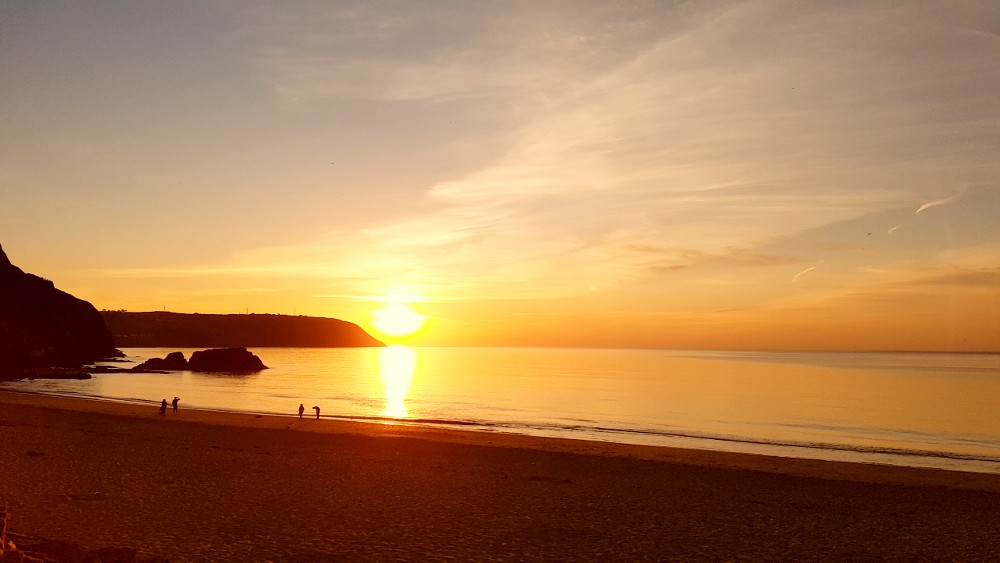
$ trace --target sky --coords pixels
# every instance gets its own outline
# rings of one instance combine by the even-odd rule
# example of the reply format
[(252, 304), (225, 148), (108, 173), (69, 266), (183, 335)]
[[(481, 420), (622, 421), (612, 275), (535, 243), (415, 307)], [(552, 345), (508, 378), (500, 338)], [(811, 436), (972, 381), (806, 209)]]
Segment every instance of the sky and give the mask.
[(426, 318), (421, 331), (396, 341), (413, 344), (746, 349), (1000, 351), (1000, 4), (993, 1), (748, 1), (733, 2), (420, 2), (3, 2), (0, 15), (0, 244), (15, 264), (104, 309), (214, 313), (270, 313), (327, 316), (353, 321), (380, 337), (371, 313), (387, 302), (404, 303)]

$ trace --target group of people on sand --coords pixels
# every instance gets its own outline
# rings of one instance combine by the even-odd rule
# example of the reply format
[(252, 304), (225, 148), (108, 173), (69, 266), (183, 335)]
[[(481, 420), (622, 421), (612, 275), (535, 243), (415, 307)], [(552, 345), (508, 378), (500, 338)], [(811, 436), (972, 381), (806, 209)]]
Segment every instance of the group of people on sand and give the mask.
[[(159, 409), (159, 415), (165, 415), (168, 405), (166, 399), (163, 399)], [(174, 414), (178, 412), (179, 397), (175, 396), (171, 403)], [(304, 404), (300, 404), (298, 410), (299, 418), (302, 420), (305, 409)], [(316, 414), (316, 419), (318, 420), (320, 416), (320, 406), (313, 406), (312, 409), (314, 409)]]
[[(298, 410), (299, 418), (302, 419), (305, 409), (304, 404), (300, 404)], [(312, 408), (316, 413), (316, 419), (318, 420), (320, 416), (320, 406), (313, 406)]]
[[(160, 406), (159, 413), (161, 416), (165, 414), (168, 405), (166, 399), (163, 399)], [(180, 400), (179, 397), (175, 396), (172, 401), (172, 408), (174, 413), (178, 413), (178, 405)]]

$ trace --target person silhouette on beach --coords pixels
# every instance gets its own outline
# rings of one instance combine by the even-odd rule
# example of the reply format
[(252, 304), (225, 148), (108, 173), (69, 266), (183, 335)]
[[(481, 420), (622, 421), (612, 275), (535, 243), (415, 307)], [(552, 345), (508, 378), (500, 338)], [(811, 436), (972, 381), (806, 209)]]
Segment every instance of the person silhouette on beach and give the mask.
[(320, 416), (320, 407), (318, 406), (313, 406), (315, 407), (311, 407), (316, 411), (316, 419), (318, 420)]
[(300, 404), (299, 408), (298, 409), (299, 418), (301, 419), (303, 418), (303, 414), (305, 409), (303, 404)]
[(173, 411), (176, 414), (178, 410), (179, 397), (175, 396), (172, 401), (172, 405)]
[(161, 416), (165, 414), (167, 407), (167, 403), (166, 399), (163, 399), (160, 406), (159, 413)]

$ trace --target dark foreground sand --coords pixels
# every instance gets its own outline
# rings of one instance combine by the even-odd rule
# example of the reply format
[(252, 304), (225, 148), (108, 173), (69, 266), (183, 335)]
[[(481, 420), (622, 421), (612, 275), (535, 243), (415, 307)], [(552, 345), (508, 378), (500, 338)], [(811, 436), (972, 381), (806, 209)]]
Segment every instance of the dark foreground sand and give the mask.
[(743, 560), (945, 560), (1000, 560), (1000, 476), (862, 465), (489, 434), (416, 429), (409, 427), (190, 411), (158, 416), (154, 407), (0, 392), (0, 502), (9, 506), (11, 530), (19, 534), (72, 541), (88, 549), (123, 545), (174, 561), (479, 560)]

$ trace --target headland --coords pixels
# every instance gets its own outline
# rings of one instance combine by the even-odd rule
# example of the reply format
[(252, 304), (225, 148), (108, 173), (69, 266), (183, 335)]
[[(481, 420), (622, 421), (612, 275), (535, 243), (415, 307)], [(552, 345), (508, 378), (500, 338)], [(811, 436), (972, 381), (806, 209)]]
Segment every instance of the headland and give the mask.
[(385, 345), (354, 323), (333, 318), (268, 314), (200, 314), (196, 313), (101, 311), (101, 315), (118, 347), (218, 348), (231, 347), (381, 347)]

